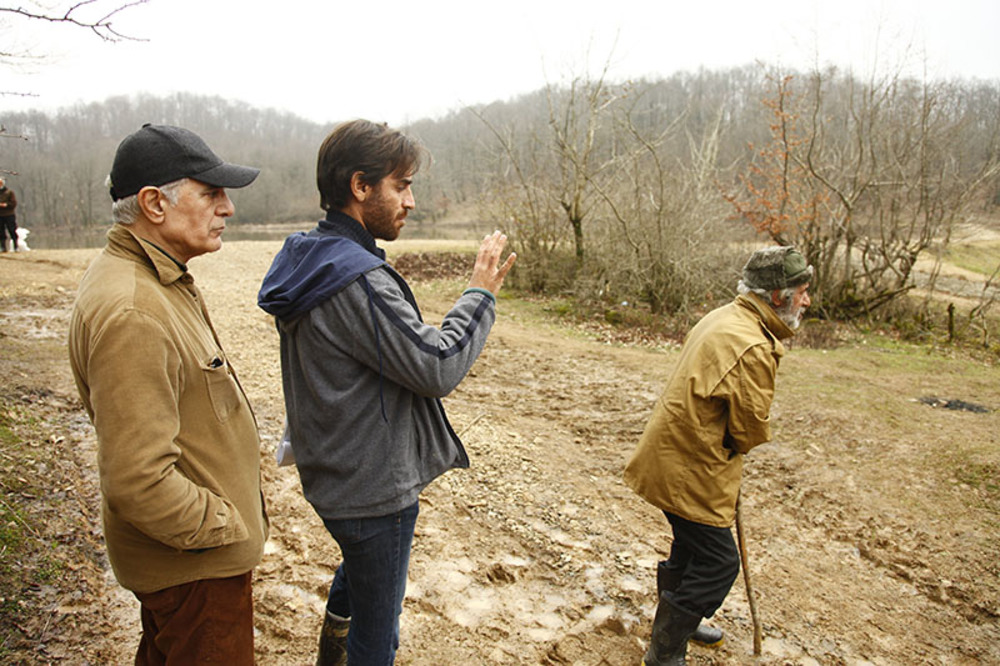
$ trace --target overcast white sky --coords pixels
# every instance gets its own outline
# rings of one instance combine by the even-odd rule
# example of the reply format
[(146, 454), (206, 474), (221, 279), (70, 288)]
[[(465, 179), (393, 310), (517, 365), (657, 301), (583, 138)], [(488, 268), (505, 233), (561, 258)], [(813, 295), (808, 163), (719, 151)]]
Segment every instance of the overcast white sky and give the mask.
[[(26, 70), (0, 64), (0, 90), (34, 93), (37, 97), (0, 96), (0, 110), (46, 109), (138, 92), (161, 94), (182, 91), (214, 95), (289, 111), (322, 123), (361, 117), (397, 124), (442, 114), (466, 105), (505, 99), (588, 72), (596, 73), (610, 57), (610, 78), (666, 76), (676, 71), (726, 67), (762, 61), (805, 69), (830, 62), (862, 73), (901, 66), (916, 76), (1000, 79), (1000, 2), (996, 0), (760, 0), (756, 2), (709, 0), (507, 0), (503, 1), (449, 0), (396, 1), (290, 0), (264, 3), (253, 0), (152, 0), (131, 8), (114, 20), (117, 30), (149, 41), (107, 44), (83, 30), (0, 17), (0, 52), (25, 47), (50, 57)], [(99, 6), (111, 7), (121, 2), (98, 0)]]

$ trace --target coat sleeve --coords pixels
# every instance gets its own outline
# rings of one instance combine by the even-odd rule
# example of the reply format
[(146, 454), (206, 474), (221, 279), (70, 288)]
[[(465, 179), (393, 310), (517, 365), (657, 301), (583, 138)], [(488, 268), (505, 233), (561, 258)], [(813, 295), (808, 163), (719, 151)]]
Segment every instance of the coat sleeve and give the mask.
[(775, 389), (776, 361), (764, 345), (756, 345), (747, 350), (726, 378), (725, 384), (728, 403), (728, 418), (725, 438), (727, 447), (740, 453), (746, 453), (753, 448), (770, 440), (770, 409)]
[(173, 341), (158, 321), (140, 311), (128, 310), (114, 316), (92, 338), (86, 362), (89, 407), (99, 439), (99, 466), (102, 490), (109, 509), (147, 535), (169, 546), (182, 550), (208, 549), (249, 539), (247, 528), (234, 504), (192, 481), (182, 472), (182, 451), (176, 442), (181, 426), (178, 404), (183, 387), (183, 371), (180, 354)]
[(438, 398), (448, 395), (465, 377), (483, 348), (495, 318), (495, 303), (491, 297), (475, 291), (463, 294), (444, 318), (439, 328), (423, 322), (416, 311), (405, 298), (400, 288), (386, 271), (377, 269), (366, 273), (325, 305), (325, 325), (331, 326), (330, 343), (344, 345), (344, 335), (349, 339), (350, 355), (373, 370), (419, 395)]

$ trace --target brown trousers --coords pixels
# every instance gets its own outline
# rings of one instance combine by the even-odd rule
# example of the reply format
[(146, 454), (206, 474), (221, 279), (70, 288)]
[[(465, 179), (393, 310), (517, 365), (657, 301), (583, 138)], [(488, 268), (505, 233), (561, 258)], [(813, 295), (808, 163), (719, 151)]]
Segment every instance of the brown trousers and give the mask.
[(251, 578), (252, 571), (242, 575), (229, 578), (200, 580), (151, 593), (134, 593), (141, 604), (142, 635), (135, 659), (136, 666), (178, 666), (192, 664), (226, 664), (230, 666), (252, 666), (254, 662), (253, 620)]

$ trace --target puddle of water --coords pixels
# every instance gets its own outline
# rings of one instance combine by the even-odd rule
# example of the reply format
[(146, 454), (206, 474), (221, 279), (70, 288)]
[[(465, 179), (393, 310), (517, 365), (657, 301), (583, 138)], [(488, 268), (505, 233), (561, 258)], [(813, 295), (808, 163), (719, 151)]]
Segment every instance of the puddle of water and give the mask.
[(325, 600), (314, 594), (296, 586), (284, 583), (280, 583), (273, 586), (272, 590), (288, 600), (283, 605), (291, 610), (295, 610), (304, 606), (312, 607), (317, 604), (324, 605)]
[(557, 636), (557, 632), (549, 629), (539, 628), (531, 628), (524, 631), (528, 638), (536, 642), (546, 642), (554, 640)]
[(615, 613), (615, 609), (613, 605), (600, 605), (594, 607), (586, 616), (587, 621), (595, 624), (599, 624), (613, 616)]
[(539, 612), (534, 615), (532, 619), (541, 626), (548, 629), (554, 630), (562, 628), (565, 623), (561, 615), (554, 612)]
[(796, 666), (820, 666), (820, 662), (809, 656), (799, 647), (777, 638), (771, 637), (765, 637), (762, 641), (762, 654), (768, 656), (775, 656), (784, 659), (794, 659)]
[(640, 583), (635, 577), (629, 576), (622, 576), (619, 583), (622, 590), (636, 592), (641, 592), (646, 590), (646, 586)]
[(508, 555), (503, 558), (503, 563), (510, 566), (519, 567), (526, 567), (531, 564), (531, 560), (523, 557)]
[(444, 573), (443, 578), (449, 589), (456, 591), (464, 590), (471, 584), (472, 580), (468, 575), (460, 571), (453, 570)]

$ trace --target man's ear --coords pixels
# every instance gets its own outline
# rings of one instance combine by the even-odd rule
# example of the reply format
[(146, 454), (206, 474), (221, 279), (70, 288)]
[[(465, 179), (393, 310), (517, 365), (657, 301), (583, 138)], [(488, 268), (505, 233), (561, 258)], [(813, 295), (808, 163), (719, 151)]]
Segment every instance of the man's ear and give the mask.
[(352, 174), (350, 182), (351, 191), (355, 199), (359, 202), (364, 202), (370, 193), (372, 188), (368, 183), (364, 181), (364, 172), (358, 171)]
[(771, 290), (771, 304), (775, 307), (781, 307), (784, 302), (781, 296), (781, 290)]
[(157, 187), (148, 186), (141, 189), (137, 195), (137, 202), (145, 217), (151, 222), (155, 224), (161, 224), (165, 218), (165, 214), (164, 203), (166, 199)]

